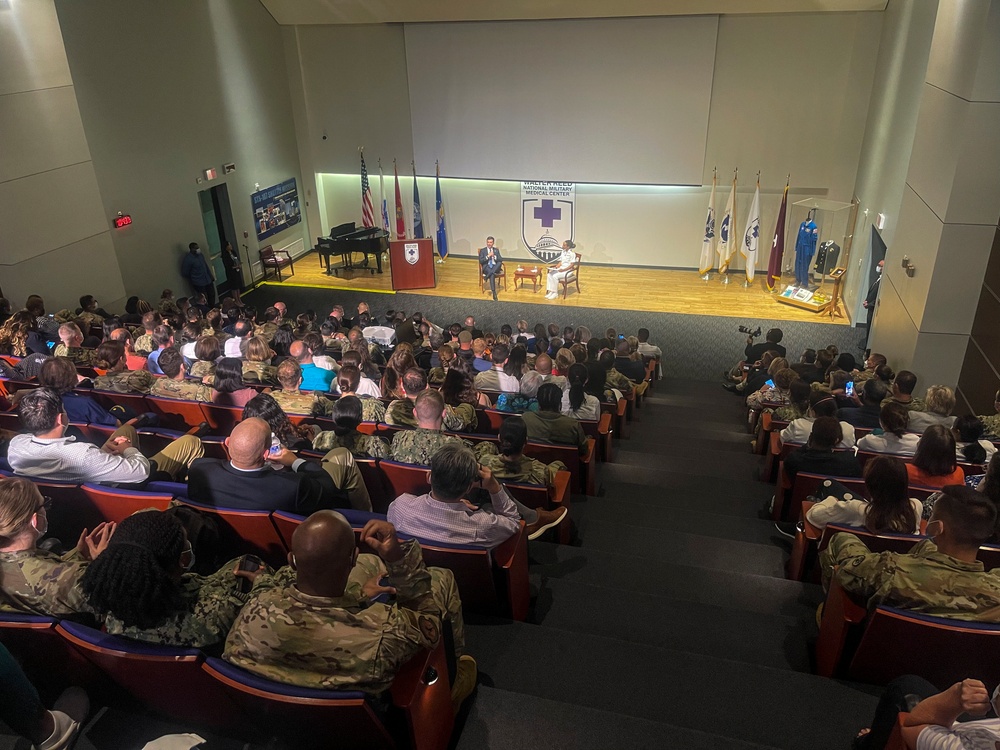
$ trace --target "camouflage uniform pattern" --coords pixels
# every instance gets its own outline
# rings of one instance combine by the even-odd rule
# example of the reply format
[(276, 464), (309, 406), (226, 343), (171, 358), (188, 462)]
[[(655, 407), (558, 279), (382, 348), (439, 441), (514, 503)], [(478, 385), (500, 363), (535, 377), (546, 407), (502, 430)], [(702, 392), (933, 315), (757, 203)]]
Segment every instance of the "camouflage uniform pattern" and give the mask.
[(95, 390), (111, 391), (119, 393), (133, 393), (148, 394), (151, 387), (157, 378), (145, 370), (135, 370), (108, 374), (98, 377), (93, 380)]
[[(412, 400), (408, 399), (397, 399), (391, 402), (385, 412), (384, 420), (387, 424), (406, 427), (417, 427), (417, 421), (414, 411), (414, 404)], [(446, 407), (443, 422), (443, 429), (450, 431), (463, 431), (465, 423), (463, 418), (450, 407)]]
[(191, 376), (200, 380), (207, 376), (214, 376), (216, 367), (214, 362), (199, 360), (193, 363), (189, 373)]
[(1000, 622), (1000, 571), (985, 572), (982, 562), (963, 562), (940, 552), (931, 540), (925, 539), (914, 546), (908, 554), (891, 552), (873, 553), (854, 534), (838, 533), (832, 537), (830, 544), (820, 555), (825, 576), (837, 564), (837, 578), (843, 588), (857, 600), (866, 602), (869, 611), (882, 604), (931, 615), (969, 621)]
[(902, 403), (897, 401), (891, 396), (885, 399), (881, 402), (881, 406), (891, 403), (897, 403), (903, 406), (910, 411), (927, 411), (926, 403), (923, 398), (913, 397), (909, 403)]
[(978, 417), (983, 423), (985, 430), (985, 434), (994, 438), (1000, 438), (1000, 414), (995, 414), (993, 415), (986, 415)]
[(271, 322), (255, 327), (254, 335), (263, 337), (269, 344), (272, 340), (278, 329), (278, 324)]
[(276, 367), (260, 362), (244, 361), (242, 366), (244, 382), (277, 385)]
[(633, 390), (634, 384), (623, 374), (613, 367), (607, 371), (606, 378), (606, 387), (613, 388), (619, 390), (625, 396)]
[(147, 356), (156, 348), (153, 342), (151, 334), (144, 333), (135, 338), (133, 348), (137, 354), (142, 354), (143, 356)]
[(443, 383), (447, 374), (446, 370), (442, 367), (436, 367), (430, 369), (428, 372), (428, 383), (432, 386), (440, 387)]
[(27, 613), (57, 617), (64, 617), (89, 610), (79, 582), (88, 563), (75, 549), (61, 556), (45, 551), (36, 549), (19, 552), (0, 553), (0, 611)]
[(286, 414), (302, 414), (311, 415), (313, 410), (313, 405), (317, 403), (321, 404), (326, 399), (320, 399), (310, 392), (309, 393), (297, 391), (292, 392), (281, 390), (276, 390), (270, 394)]
[(792, 404), (789, 405), (783, 406), (775, 410), (774, 414), (777, 419), (791, 422), (797, 419), (807, 416), (807, 412)]
[(372, 435), (368, 435), (356, 432), (345, 436), (338, 436), (332, 431), (322, 431), (313, 439), (313, 449), (320, 451), (329, 451), (339, 447), (347, 448), (356, 457), (369, 458), (391, 458), (391, 450), (388, 442), (382, 438)]
[(54, 348), (53, 355), (57, 357), (65, 357), (73, 361), (75, 365), (91, 366), (96, 358), (96, 350), (79, 347), (68, 347), (61, 343)]
[(173, 299), (165, 299), (161, 298), (158, 304), (157, 309), (161, 316), (166, 316), (179, 315), (180, 311), (176, 303)]
[[(229, 634), (223, 658), (233, 664), (271, 680), (307, 688), (348, 688), (377, 694), (388, 688), (401, 666), (423, 649), (435, 647), (440, 637), (442, 619), (450, 620), (457, 654), (464, 652), (464, 631), (459, 594), (451, 571), (425, 567), (419, 545), (411, 539), (403, 544), (405, 555), (400, 561), (386, 565), (375, 556), (360, 554), (343, 597), (321, 597), (304, 594), (293, 585), (295, 572), (283, 567), (245, 606)], [(386, 571), (396, 591), (396, 604), (369, 603), (361, 591), (362, 583)]]
[[(362, 421), (367, 422), (384, 422), (386, 415), (386, 405), (380, 400), (364, 395), (359, 395), (358, 397), (362, 405)], [(327, 399), (322, 399), (321, 402), (324, 408), (324, 415), (331, 416), (334, 402)]]
[[(478, 418), (475, 407), (471, 404), (467, 403), (462, 403), (456, 406), (446, 405), (445, 409), (446, 413), (444, 422), (447, 424), (446, 429), (461, 432), (467, 432), (474, 431), (478, 424)], [(460, 426), (449, 426), (456, 423)]]
[(187, 572), (181, 577), (180, 588), (184, 609), (177, 612), (155, 627), (146, 629), (125, 625), (111, 613), (106, 615), (105, 626), (108, 633), (147, 642), (173, 646), (202, 648), (222, 643), (244, 604), (260, 587), (268, 585), (274, 573), (265, 566), (248, 595), (240, 593), (237, 584), (239, 580), (233, 573), (241, 558), (235, 558), (224, 565), (215, 573), (207, 577)]
[(442, 432), (419, 427), (414, 429), (396, 432), (393, 436), (391, 446), (392, 460), (404, 463), (429, 466), (431, 457), (438, 449), (445, 445), (457, 442), (472, 448), (469, 442), (457, 437), (447, 435)]
[(569, 470), (561, 460), (546, 464), (530, 457), (523, 456), (516, 462), (507, 462), (502, 455), (497, 454), (483, 455), (478, 456), (481, 464), (490, 469), (495, 477), (502, 481), (516, 482), (550, 486), (554, 483), (555, 474), (559, 471)]
[(176, 380), (165, 377), (156, 377), (149, 389), (149, 395), (156, 397), (172, 398), (204, 402), (211, 402), (212, 392), (211, 387), (192, 380)]

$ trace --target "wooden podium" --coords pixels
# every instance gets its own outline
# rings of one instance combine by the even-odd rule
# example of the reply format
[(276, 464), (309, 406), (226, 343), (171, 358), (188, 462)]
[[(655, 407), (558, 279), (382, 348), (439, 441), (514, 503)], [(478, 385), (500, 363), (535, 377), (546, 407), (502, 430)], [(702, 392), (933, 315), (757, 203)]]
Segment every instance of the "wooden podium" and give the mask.
[(390, 241), (390, 259), (392, 287), (395, 291), (414, 289), (436, 288), (433, 240), (427, 238), (419, 239)]

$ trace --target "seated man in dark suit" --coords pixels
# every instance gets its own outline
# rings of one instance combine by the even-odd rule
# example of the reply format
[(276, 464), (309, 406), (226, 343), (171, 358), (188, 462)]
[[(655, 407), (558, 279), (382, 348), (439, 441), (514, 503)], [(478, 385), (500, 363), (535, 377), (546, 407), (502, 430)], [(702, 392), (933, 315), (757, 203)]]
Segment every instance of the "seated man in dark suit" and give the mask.
[(479, 260), (482, 276), (488, 281), (494, 302), (497, 300), (496, 283), (496, 276), (501, 272), (502, 262), (502, 258), (498, 248), (494, 247), (494, 238), (491, 236), (487, 238), (486, 247), (479, 249)]
[(880, 420), (881, 402), (888, 396), (888, 389), (885, 383), (876, 378), (864, 381), (861, 397), (862, 405), (858, 407), (846, 407), (838, 410), (838, 418), (850, 424), (855, 427), (868, 428), (874, 429), (880, 427)]
[(304, 515), (326, 508), (354, 508), (371, 511), (371, 503), (360, 472), (348, 450), (340, 447), (329, 452), (320, 462), (303, 460), (283, 447), (271, 453), (272, 438), (270, 426), (263, 419), (251, 418), (238, 423), (226, 443), (231, 460), (202, 458), (192, 464), (188, 479), (189, 497), (194, 501), (221, 507), (254, 510), (283, 510)]

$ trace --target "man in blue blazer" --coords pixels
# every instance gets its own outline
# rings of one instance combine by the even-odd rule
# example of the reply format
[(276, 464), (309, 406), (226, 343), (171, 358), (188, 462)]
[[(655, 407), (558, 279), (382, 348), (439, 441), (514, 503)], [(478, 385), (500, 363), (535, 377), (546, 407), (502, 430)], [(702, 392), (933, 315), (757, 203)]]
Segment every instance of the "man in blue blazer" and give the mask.
[(496, 276), (500, 273), (502, 262), (502, 258), (498, 249), (494, 247), (494, 237), (488, 236), (486, 242), (486, 247), (479, 249), (479, 261), (481, 268), (481, 272), (484, 278), (488, 279), (494, 302), (497, 300), (496, 283)]

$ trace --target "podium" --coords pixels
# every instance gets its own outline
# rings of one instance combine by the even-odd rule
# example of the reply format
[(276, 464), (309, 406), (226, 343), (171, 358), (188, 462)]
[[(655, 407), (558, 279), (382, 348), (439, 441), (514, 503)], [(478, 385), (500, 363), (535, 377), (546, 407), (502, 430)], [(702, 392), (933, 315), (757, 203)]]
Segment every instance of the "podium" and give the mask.
[(392, 240), (389, 247), (392, 284), (393, 291), (432, 288), (436, 287), (433, 241), (427, 237), (422, 239), (400, 240)]

